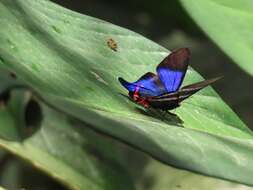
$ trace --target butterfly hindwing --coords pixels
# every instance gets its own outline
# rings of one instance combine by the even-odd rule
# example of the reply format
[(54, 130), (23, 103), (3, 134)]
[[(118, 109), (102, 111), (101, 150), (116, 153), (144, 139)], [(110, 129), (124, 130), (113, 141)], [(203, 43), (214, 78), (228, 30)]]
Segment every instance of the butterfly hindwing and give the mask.
[(152, 107), (164, 110), (170, 110), (175, 108), (179, 106), (179, 92), (177, 91), (178, 92), (168, 93), (164, 94), (160, 96), (152, 97), (149, 100), (149, 102)]
[(184, 87), (180, 89), (179, 94), (180, 94), (179, 99), (181, 100), (179, 100), (180, 102), (187, 98), (188, 98), (200, 90), (204, 88), (213, 83), (221, 78), (222, 77), (216, 77), (218, 78), (214, 78), (206, 80), (192, 84), (185, 86)]
[(211, 84), (220, 79), (220, 77), (216, 77), (218, 78), (215, 78), (203, 81), (189, 85), (185, 86), (178, 91), (171, 93), (167, 93), (159, 96), (153, 97), (149, 99), (150, 105), (152, 105), (152, 107), (161, 108), (159, 109), (168, 110), (173, 109), (179, 106), (182, 101), (188, 98), (200, 90)]
[(126, 81), (123, 78), (119, 78), (120, 83), (130, 92), (135, 92), (137, 89), (138, 87), (138, 92), (140, 96), (144, 97), (148, 97), (155, 96), (159, 95), (165, 92), (165, 90), (159, 81), (158, 76), (153, 73), (149, 72), (145, 74), (140, 78), (136, 82), (130, 83)]
[(180, 87), (184, 78), (188, 65), (188, 61), (190, 56), (190, 52), (188, 48), (182, 48), (175, 51), (174, 51), (169, 55), (157, 66), (157, 70), (158, 76), (161, 82), (165, 88), (167, 92), (173, 92), (177, 91)]

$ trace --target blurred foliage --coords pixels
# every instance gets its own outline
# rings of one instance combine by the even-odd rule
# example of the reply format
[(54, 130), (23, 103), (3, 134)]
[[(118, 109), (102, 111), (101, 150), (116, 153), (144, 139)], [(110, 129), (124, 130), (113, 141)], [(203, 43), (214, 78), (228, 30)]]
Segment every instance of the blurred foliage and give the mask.
[(253, 23), (253, 2), (250, 0), (233, 1), (223, 0), (181, 0), (181, 1), (185, 8), (192, 17), (201, 27), (238, 65), (247, 72), (253, 76), (253, 72), (252, 59), (253, 61), (252, 50), (253, 42), (252, 38), (253, 30), (253, 26), (248, 23)]
[(121, 25), (137, 32), (144, 34), (148, 37), (152, 39), (156, 39), (173, 31), (174, 29), (179, 28), (188, 33), (202, 38), (203, 34), (196, 25), (187, 15), (179, 1), (165, 1), (167, 0), (149, 1), (140, 0), (138, 1), (130, 0), (126, 1), (106, 0), (89, 0), (81, 1), (77, 0), (73, 1), (69, 0), (52, 0), (55, 2), (76, 11), (99, 18), (109, 21), (117, 25)]
[(1, 169), (0, 176), (0, 184), (4, 187), (9, 190), (18, 190), (25, 189), (30, 190), (28, 189), (35, 190), (62, 190), (66, 189), (65, 187), (46, 175), (46, 174), (39, 171), (26, 162), (23, 161), (6, 152), (2, 152), (2, 156), (0, 160)]

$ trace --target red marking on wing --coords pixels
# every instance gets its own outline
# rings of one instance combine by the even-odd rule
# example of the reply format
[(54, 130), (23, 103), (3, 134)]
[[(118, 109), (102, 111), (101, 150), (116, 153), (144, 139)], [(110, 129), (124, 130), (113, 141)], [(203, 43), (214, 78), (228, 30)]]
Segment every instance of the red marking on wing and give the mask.
[(141, 105), (146, 108), (150, 107), (149, 106), (149, 103), (147, 99), (148, 98), (142, 97), (139, 95), (139, 91), (140, 87), (138, 85), (135, 89), (134, 93), (132, 97), (129, 95), (135, 102)]
[(137, 101), (140, 96), (139, 95), (139, 89), (140, 89), (138, 85), (135, 89), (133, 96), (134, 101)]
[(145, 107), (146, 108), (150, 107), (149, 106), (149, 102), (145, 99), (143, 99), (137, 102), (137, 103)]

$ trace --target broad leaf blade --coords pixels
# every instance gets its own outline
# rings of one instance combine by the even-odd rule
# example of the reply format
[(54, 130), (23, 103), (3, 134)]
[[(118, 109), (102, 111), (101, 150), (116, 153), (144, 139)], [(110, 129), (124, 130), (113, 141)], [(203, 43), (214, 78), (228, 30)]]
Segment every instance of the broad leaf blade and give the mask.
[[(42, 170), (51, 177), (59, 181), (71, 189), (89, 189), (100, 190), (125, 189), (133, 189), (133, 185), (128, 173), (121, 167), (116, 159), (107, 156), (108, 147), (111, 145), (110, 141), (106, 141), (101, 134), (99, 135), (91, 130), (84, 124), (78, 124), (72, 119), (51, 109), (41, 104), (44, 118), (41, 126), (27, 126), (27, 121), (22, 121), (28, 118), (37, 119), (35, 109), (28, 114), (27, 109), (32, 97), (30, 92), (26, 90), (15, 89), (13, 80), (8, 76), (9, 72), (1, 68), (0, 78), (6, 79), (0, 81), (0, 86), (5, 86), (9, 90), (11, 95), (8, 101), (0, 106), (0, 133), (1, 137), (0, 142), (0, 147), (22, 158), (38, 169)], [(97, 150), (99, 148), (97, 139), (101, 139), (103, 146), (103, 152)], [(0, 95), (5, 91), (0, 91)], [(15, 179), (11, 180), (14, 184)], [(3, 171), (3, 175), (7, 171)], [(25, 115), (25, 113), (30, 115)]]
[(225, 0), (185, 0), (181, 0), (182, 4), (185, 8), (189, 14), (196, 22), (230, 57), (243, 69), (250, 74), (253, 75), (253, 69), (252, 65), (253, 55), (252, 47), (253, 43), (252, 36), (253, 31), (253, 27), (251, 23), (253, 22), (253, 2), (250, 0), (233, 1)]
[[(113, 159), (109, 159), (101, 153), (96, 152), (96, 138), (100, 137), (84, 125), (78, 130), (79, 127), (71, 123), (69, 119), (63, 115), (43, 106), (43, 112), (44, 118), (43, 123), (39, 131), (31, 137), (21, 142), (10, 141), (1, 139), (0, 144), (1, 147), (24, 159), (30, 163), (35, 167), (47, 173), (51, 177), (59, 181), (71, 189), (92, 189), (96, 190), (129, 189), (133, 189), (133, 185), (126, 171)], [(0, 112), (0, 125), (5, 127), (7, 131), (11, 128), (16, 128), (13, 124), (16, 118), (15, 119), (9, 111), (4, 114)], [(6, 114), (9, 114), (9, 123), (2, 118), (6, 117)], [(106, 140), (103, 144), (107, 144)]]
[(148, 186), (150, 190), (168, 190), (166, 189), (175, 190), (190, 190), (188, 189), (201, 190), (205, 189), (212, 190), (252, 190), (252, 187), (231, 182), (200, 175), (195, 174), (190, 172), (176, 169), (170, 167), (166, 167), (162, 164), (154, 161), (155, 160), (150, 160), (145, 168), (145, 174), (141, 175), (137, 182), (137, 186), (139, 190), (146, 190)]
[[(12, 1), (0, 0), (0, 24), (6, 26), (0, 29), (0, 56), (4, 66), (15, 71), (18, 77), (22, 78), (24, 83), (29, 86), (51, 106), (85, 122), (91, 124), (93, 128), (97, 130), (134, 146), (148, 153), (154, 157), (166, 163), (177, 167), (191, 170), (205, 174), (253, 185), (251, 177), (253, 170), (251, 163), (253, 146), (252, 133), (210, 87), (206, 88), (184, 103), (175, 112), (180, 118), (176, 119), (167, 115), (165, 120), (158, 115), (146, 113), (142, 110), (137, 109), (136, 105), (121, 96), (120, 93), (126, 93), (117, 81), (117, 77), (121, 76), (129, 80), (135, 80), (145, 72), (155, 70), (155, 66), (168, 54), (167, 50), (135, 33), (99, 20), (72, 12), (47, 1), (22, 0)], [(186, 77), (185, 83), (195, 82), (203, 79), (194, 71), (190, 68)], [(109, 38), (113, 38), (119, 45), (117, 51), (113, 51), (106, 43)]]

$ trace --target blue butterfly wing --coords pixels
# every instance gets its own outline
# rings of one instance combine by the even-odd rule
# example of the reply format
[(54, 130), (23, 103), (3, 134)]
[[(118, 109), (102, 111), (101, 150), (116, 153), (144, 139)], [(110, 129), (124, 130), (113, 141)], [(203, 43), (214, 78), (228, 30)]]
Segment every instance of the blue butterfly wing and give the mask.
[(137, 82), (130, 83), (126, 81), (122, 78), (119, 78), (119, 81), (128, 91), (133, 93), (138, 90), (139, 95), (143, 97), (150, 97), (159, 95), (166, 92), (165, 88), (163, 86), (160, 82), (157, 76), (157, 75), (154, 74), (150, 72), (144, 74), (141, 78), (136, 81)]
[(180, 87), (183, 81), (185, 74), (187, 70), (190, 54), (190, 52), (188, 48), (182, 48), (175, 51), (174, 51), (170, 54), (157, 66), (157, 70), (158, 76), (162, 84), (168, 93), (169, 92), (173, 92), (177, 91)]

